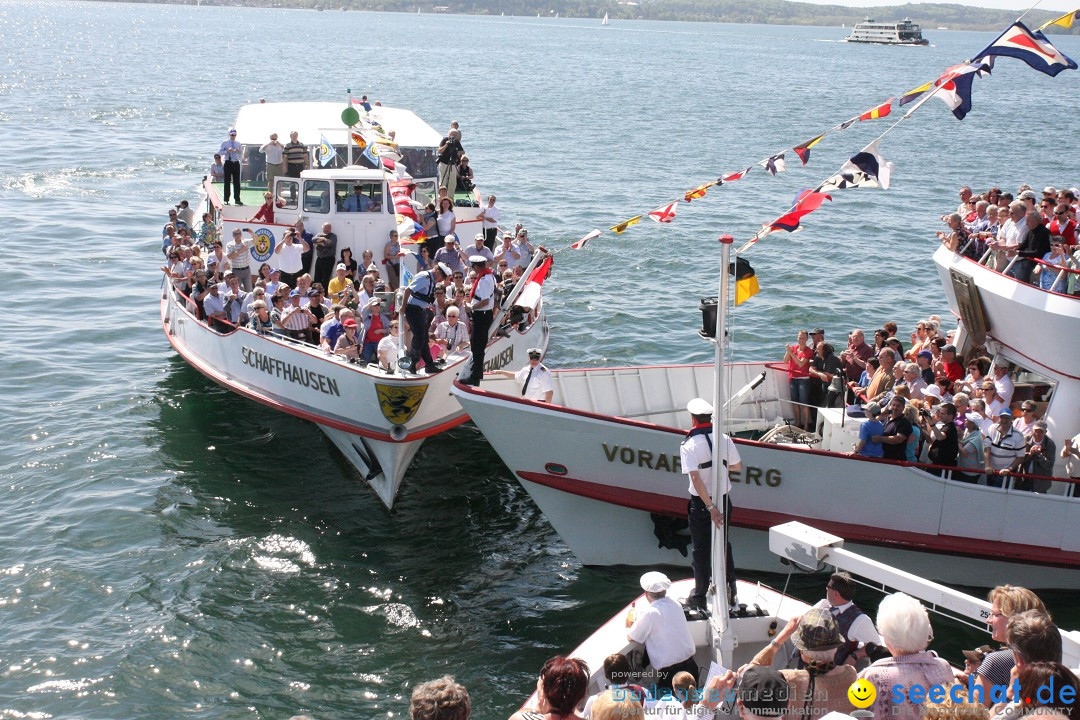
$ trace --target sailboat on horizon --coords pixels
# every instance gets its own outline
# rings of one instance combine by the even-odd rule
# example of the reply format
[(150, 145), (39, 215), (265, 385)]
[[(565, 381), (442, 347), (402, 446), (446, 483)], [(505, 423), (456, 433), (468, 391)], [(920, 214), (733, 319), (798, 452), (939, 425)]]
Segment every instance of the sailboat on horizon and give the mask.
[(605, 13), (605, 14), (602, 20), (601, 25), (605, 27), (609, 27), (610, 25), (609, 16), (608, 18), (608, 13)]

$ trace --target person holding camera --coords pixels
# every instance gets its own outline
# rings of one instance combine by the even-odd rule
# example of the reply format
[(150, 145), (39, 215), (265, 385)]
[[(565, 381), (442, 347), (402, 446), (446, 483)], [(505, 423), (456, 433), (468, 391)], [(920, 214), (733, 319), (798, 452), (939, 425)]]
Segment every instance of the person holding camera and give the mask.
[[(232, 231), (232, 239), (226, 244), (225, 253), (241, 287), (247, 292), (251, 292), (253, 288), (252, 274), (250, 268), (252, 258), (250, 251), (254, 244), (254, 232), (248, 227), (241, 229), (237, 228)], [(247, 233), (248, 238), (243, 238), (243, 233)]]
[[(955, 424), (956, 410), (954, 404), (946, 402), (940, 405), (935, 409), (936, 421), (932, 421), (931, 413), (925, 409), (921, 409), (919, 413), (919, 425), (925, 435), (931, 442), (928, 452), (929, 462), (936, 465), (951, 467), (956, 466), (959, 450), (959, 440), (958, 431)], [(927, 471), (938, 476), (943, 476), (943, 468), (932, 468)]]
[(295, 287), (297, 277), (303, 270), (302, 254), (311, 251), (311, 246), (299, 233), (295, 228), (289, 228), (285, 233), (283, 242), (275, 247), (274, 254), (279, 256), (278, 265), (282, 275), (281, 280), (291, 287)]

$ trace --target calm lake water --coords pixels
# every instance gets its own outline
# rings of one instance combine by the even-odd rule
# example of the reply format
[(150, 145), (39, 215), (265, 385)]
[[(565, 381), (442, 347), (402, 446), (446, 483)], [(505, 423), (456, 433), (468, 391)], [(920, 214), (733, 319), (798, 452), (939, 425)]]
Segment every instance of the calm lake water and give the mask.
[[(928, 32), (929, 48), (845, 46), (843, 29), (705, 24), (551, 20), (56, 2), (0, 2), (0, 40), (7, 53), (0, 74), (0, 282), (7, 310), (0, 318), (3, 405), (0, 417), (0, 718), (283, 718), (306, 711), (318, 718), (402, 717), (413, 684), (449, 672), (468, 684), (480, 720), (501, 720), (520, 704), (544, 658), (570, 649), (635, 594), (638, 570), (582, 568), (472, 426), (430, 441), (415, 462), (394, 513), (387, 513), (315, 427), (214, 387), (173, 354), (157, 322), (159, 234), (167, 206), (196, 197), (195, 186), (241, 104), (258, 101), (339, 99), (347, 89), (415, 110), (439, 130), (458, 119), (482, 190), (496, 192), (505, 217), (522, 221), (550, 248), (678, 198), (689, 188), (789, 148), (966, 58), (992, 40), (990, 33)], [(874, 327), (891, 318), (905, 327), (945, 307), (930, 257), (937, 215), (955, 205), (957, 186), (1076, 185), (1078, 72), (1050, 78), (1004, 59), (990, 79), (976, 81), (974, 112), (960, 124), (935, 100), (885, 139), (882, 152), (897, 164), (892, 191), (850, 190), (807, 220), (805, 233), (769, 237), (750, 255), (763, 290), (733, 318), (737, 358), (775, 357), (797, 329), (821, 323), (837, 341), (853, 326)], [(825, 139), (808, 164), (771, 179), (761, 171), (681, 208), (671, 227), (650, 222), (559, 256), (549, 295), (553, 366), (702, 360), (711, 353), (695, 335), (698, 297), (714, 293), (720, 233), (743, 239), (784, 211), (797, 191), (821, 181), (888, 125), (879, 120)], [(1076, 595), (1049, 598), (1064, 626), (1077, 626)], [(983, 638), (946, 629), (938, 646), (948, 653)], [(819, 594), (819, 581), (796, 578), (791, 587), (808, 599)], [(1068, 36), (1058, 47), (1080, 57), (1080, 39)]]

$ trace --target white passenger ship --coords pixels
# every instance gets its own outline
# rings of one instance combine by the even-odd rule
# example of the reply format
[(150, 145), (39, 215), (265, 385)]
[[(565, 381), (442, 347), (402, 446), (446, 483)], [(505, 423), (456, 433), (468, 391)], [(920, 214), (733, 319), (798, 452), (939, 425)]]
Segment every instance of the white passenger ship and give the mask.
[[(455, 376), (472, 362), (468, 349), (450, 354), (441, 373), (415, 375), (399, 368), (386, 373), (375, 364), (362, 366), (323, 352), (318, 347), (279, 336), (260, 335), (243, 326), (222, 335), (197, 318), (188, 299), (166, 281), (160, 303), (162, 326), (172, 346), (192, 367), (228, 389), (273, 408), (316, 423), (368, 483), (387, 507), (392, 507), (404, 475), (424, 439), (464, 423), (469, 418), (449, 390)], [(368, 248), (381, 260), (389, 232), (399, 226), (388, 183), (405, 176), (417, 184), (412, 198), (425, 203), (436, 194), (436, 151), (442, 136), (409, 110), (379, 106), (368, 116), (394, 133), (401, 159), (393, 173), (371, 165), (349, 164), (350, 129), (341, 122), (343, 102), (257, 103), (241, 108), (236, 121), (237, 139), (242, 145), (242, 206), (222, 204), (219, 185), (204, 179), (203, 200), (196, 216), (209, 211), (222, 224), (222, 237), (229, 238), (234, 228), (252, 228), (255, 237), (253, 273), (262, 261), (273, 263), (273, 251), (284, 230), (300, 219), (314, 235), (328, 221), (338, 238), (337, 251), (348, 246), (358, 261)], [(489, 338), (484, 367), (488, 371), (522, 363), (529, 347), (548, 345), (548, 331), (539, 287), (527, 283), (530, 271), (545, 258), (537, 251), (520, 284), (507, 295), (492, 325), (492, 333), (500, 326), (500, 314), (517, 305), (527, 319), (504, 334)], [(286, 142), (294, 129), (309, 150), (315, 168), (314, 151), (324, 137), (338, 150), (338, 159), (326, 169), (304, 170), (300, 178), (278, 177), (272, 192), (278, 201), (274, 224), (249, 220), (263, 200), (267, 188), (261, 147), (275, 131)], [(459, 194), (455, 201), (459, 238), (479, 233), (478, 204), (472, 195)], [(367, 212), (345, 212), (341, 202), (358, 185), (369, 200)], [(406, 257), (402, 264), (415, 272), (415, 258)]]
[[(940, 580), (989, 587), (1010, 576), (1030, 587), (1080, 588), (1080, 481), (1066, 477), (1060, 457), (1049, 493), (1018, 490), (1010, 477), (1001, 488), (938, 477), (926, 465), (849, 456), (862, 420), (837, 409), (819, 410), (824, 423), (821, 437), (790, 432), (791, 406), (785, 365), (766, 361), (725, 365), (724, 386), (741, 391), (728, 400), (726, 426), (734, 438), (745, 468), (732, 476), (732, 538), (737, 566), (776, 571), (765, 545), (769, 526), (800, 519), (848, 540), (870, 556)], [(479, 388), (455, 384), (454, 391), (471, 417), (573, 552), (585, 565), (687, 565), (686, 538), (672, 532), (672, 524), (686, 520), (687, 481), (679, 465), (679, 445), (691, 422), (685, 404), (694, 397), (712, 398), (715, 373), (712, 364), (555, 370), (553, 403), (545, 404), (522, 399), (512, 380), (491, 376)], [(1033, 399), (1059, 448), (1080, 431), (1080, 358), (1075, 351), (1080, 331), (1080, 298), (1041, 290), (942, 247), (933, 255), (952, 311), (961, 319), (955, 343), (962, 354), (981, 339), (998, 364), (1008, 364), (1015, 386), (1012, 407)], [(531, 443), (521, 443), (515, 428), (530, 427)]]
[(921, 27), (907, 18), (899, 22), (877, 22), (868, 18), (866, 20), (855, 25), (850, 35), (846, 38), (846, 42), (898, 45), (927, 45), (928, 41), (922, 37)]

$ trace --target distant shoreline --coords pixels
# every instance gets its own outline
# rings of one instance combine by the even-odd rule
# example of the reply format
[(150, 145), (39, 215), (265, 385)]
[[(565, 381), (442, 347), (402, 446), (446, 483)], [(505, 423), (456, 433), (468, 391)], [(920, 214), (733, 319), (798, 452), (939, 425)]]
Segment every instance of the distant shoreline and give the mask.
[[(355, 11), (411, 13), (461, 15), (499, 16), (534, 18), (539, 14), (541, 18), (600, 19), (607, 13), (612, 23), (628, 20), (644, 20), (836, 27), (849, 27), (870, 17), (887, 22), (908, 18), (921, 25), (924, 32), (933, 32), (939, 29), (985, 31), (1001, 30), (1015, 20), (1021, 12), (938, 3), (924, 3), (866, 8), (814, 4), (781, 0), (625, 0), (617, 2), (588, 4), (572, 0), (469, 0), (447, 1), (446, 5), (414, 0), (145, 0), (145, 4), (173, 4), (215, 7), (239, 7), (323, 10), (330, 12)], [(1064, 11), (1035, 10), (1024, 16), (1028, 26), (1035, 27), (1062, 15)], [(1049, 32), (1080, 35), (1080, 22), (1071, 31), (1055, 27)], [(113, 2), (142, 2), (142, 0), (105, 0)]]

